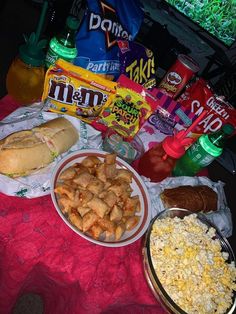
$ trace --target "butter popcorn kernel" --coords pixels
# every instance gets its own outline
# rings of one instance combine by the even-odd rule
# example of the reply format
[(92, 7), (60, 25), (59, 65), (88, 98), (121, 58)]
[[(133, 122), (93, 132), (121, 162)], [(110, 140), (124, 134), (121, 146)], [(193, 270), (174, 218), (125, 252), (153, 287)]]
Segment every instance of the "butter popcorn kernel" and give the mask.
[(214, 228), (209, 228), (197, 218), (197, 214), (192, 214), (181, 219), (177, 217), (171, 218), (157, 219), (153, 225), (150, 240), (150, 247), (153, 266), (158, 277), (164, 288), (168, 294), (180, 308), (190, 314), (222, 314), (226, 312), (232, 304), (233, 298), (233, 293), (236, 289), (236, 272), (235, 263), (227, 263), (228, 253), (221, 251), (221, 245), (219, 239), (213, 239), (216, 232)]

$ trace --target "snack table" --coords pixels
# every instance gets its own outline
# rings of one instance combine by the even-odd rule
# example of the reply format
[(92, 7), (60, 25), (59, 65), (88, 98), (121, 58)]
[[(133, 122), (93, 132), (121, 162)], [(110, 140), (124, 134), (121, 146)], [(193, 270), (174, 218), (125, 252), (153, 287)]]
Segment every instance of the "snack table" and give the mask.
[[(100, 313), (166, 313), (154, 297), (146, 282), (143, 270), (142, 251), (142, 239), (125, 247), (117, 248), (109, 248), (93, 244), (79, 236), (66, 226), (55, 210), (50, 196), (46, 196), (32, 199), (6, 196), (0, 192), (0, 292), (0, 314), (10, 314), (13, 307), (18, 297), (24, 293), (38, 293), (44, 300), (44, 314), (80, 314), (87, 313), (91, 314)], [(0, 100), (0, 120), (17, 108), (17, 104), (8, 96)]]

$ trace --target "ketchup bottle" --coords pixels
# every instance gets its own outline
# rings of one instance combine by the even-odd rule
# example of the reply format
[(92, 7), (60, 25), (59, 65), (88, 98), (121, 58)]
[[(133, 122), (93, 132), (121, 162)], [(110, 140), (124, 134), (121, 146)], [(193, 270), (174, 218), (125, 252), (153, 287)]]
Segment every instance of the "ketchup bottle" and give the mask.
[(193, 142), (193, 138), (185, 138), (186, 131), (183, 130), (173, 136), (169, 136), (164, 139), (164, 141), (158, 144), (146, 152), (144, 154), (140, 159), (138, 165), (138, 170), (139, 174), (151, 179), (152, 182), (159, 182), (166, 178), (166, 177), (171, 176), (172, 171), (175, 166), (176, 162), (179, 158), (185, 154), (185, 146), (189, 145)]

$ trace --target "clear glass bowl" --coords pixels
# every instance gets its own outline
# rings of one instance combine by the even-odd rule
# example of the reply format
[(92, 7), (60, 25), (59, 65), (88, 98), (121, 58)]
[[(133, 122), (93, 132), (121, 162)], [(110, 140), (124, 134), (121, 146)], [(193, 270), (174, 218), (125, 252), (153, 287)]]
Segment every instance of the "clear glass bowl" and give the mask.
[[(159, 301), (168, 313), (181, 314), (188, 314), (179, 307), (172, 299), (167, 293), (161, 283), (154, 269), (151, 256), (150, 245), (150, 238), (154, 222), (158, 219), (162, 219), (168, 217), (174, 218), (175, 217), (183, 218), (188, 215), (193, 214), (193, 213), (185, 209), (176, 208), (172, 208), (164, 211), (158, 214), (157, 216), (153, 218), (145, 235), (142, 251), (145, 276), (148, 284), (157, 300)], [(227, 240), (221, 234), (213, 224), (206, 219), (204, 215), (198, 213), (198, 219), (209, 227), (212, 227), (216, 229), (216, 236), (219, 240), (221, 244), (223, 252), (227, 252), (229, 255), (228, 262), (235, 262), (235, 257), (232, 249), (230, 245)], [(225, 313), (230, 314), (235, 313), (236, 305), (236, 296), (234, 292), (234, 299), (231, 308)]]
[(140, 138), (139, 138), (137, 134), (131, 141), (127, 141), (126, 138), (128, 135), (127, 133), (126, 136), (122, 136), (118, 129), (116, 128), (108, 128), (108, 129), (105, 134), (105, 136), (103, 142), (103, 149), (108, 152), (111, 153), (116, 153), (118, 157), (122, 158), (124, 160), (129, 164), (133, 162), (134, 160), (138, 159), (143, 155), (144, 151), (144, 147), (142, 142)]

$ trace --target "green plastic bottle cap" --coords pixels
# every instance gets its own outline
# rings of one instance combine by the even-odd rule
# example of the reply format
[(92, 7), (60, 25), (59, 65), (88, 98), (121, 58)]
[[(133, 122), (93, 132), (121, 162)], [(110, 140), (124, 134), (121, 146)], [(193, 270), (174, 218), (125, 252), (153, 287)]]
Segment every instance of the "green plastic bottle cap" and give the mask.
[(223, 150), (223, 148), (222, 147), (218, 147), (213, 144), (209, 138), (207, 134), (202, 136), (199, 139), (199, 141), (204, 150), (211, 155), (215, 157), (216, 157), (220, 156)]
[(44, 64), (45, 57), (45, 53), (43, 52), (42, 48), (37, 47), (37, 46), (26, 43), (26, 44), (21, 45), (19, 48), (19, 53), (21, 60), (27, 64), (34, 66), (40, 66)]
[(234, 131), (235, 130), (233, 126), (230, 124), (225, 124), (222, 128), (223, 132), (228, 135), (231, 135)]
[(66, 24), (69, 28), (73, 30), (77, 30), (79, 26), (80, 22), (78, 19), (72, 16), (68, 16), (66, 20)]
[(33, 66), (37, 67), (43, 65), (44, 65), (45, 58), (45, 54), (43, 49), (45, 48), (47, 44), (47, 40), (45, 39), (39, 39), (44, 22), (48, 6), (48, 1), (44, 1), (41, 12), (39, 21), (37, 27), (36, 32), (32, 32), (28, 38), (26, 35), (24, 35), (25, 43), (19, 47), (19, 56), (22, 61), (27, 64)]

